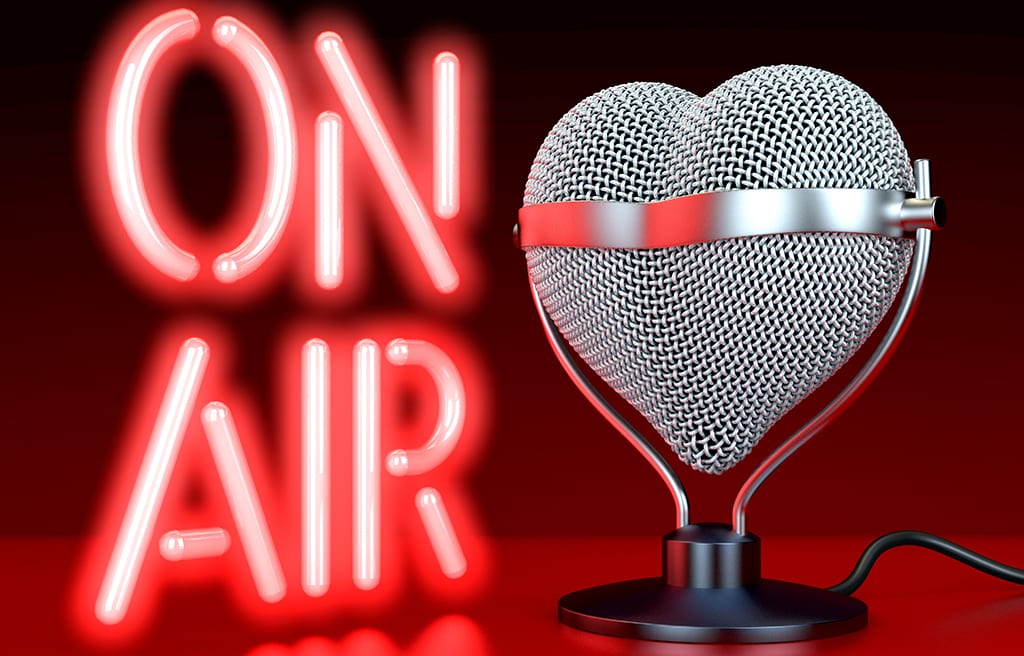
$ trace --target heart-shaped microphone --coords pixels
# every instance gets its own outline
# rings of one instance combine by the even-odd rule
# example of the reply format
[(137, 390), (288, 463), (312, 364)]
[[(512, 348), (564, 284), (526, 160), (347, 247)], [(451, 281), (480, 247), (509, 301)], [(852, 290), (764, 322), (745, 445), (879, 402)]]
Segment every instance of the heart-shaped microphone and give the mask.
[[(873, 377), (900, 337), (921, 290), (932, 232), (944, 222), (943, 200), (931, 196), (927, 160), (911, 164), (901, 140), (886, 114), (863, 90), (837, 75), (807, 67), (773, 66), (737, 75), (701, 98), (667, 85), (639, 83), (613, 87), (583, 100), (560, 120), (544, 141), (531, 170), (517, 228), (542, 326), (561, 364), (583, 394), (643, 454), (667, 484), (676, 501), (678, 527), (663, 537), (663, 575), (578, 590), (559, 599), (559, 619), (574, 628), (626, 637), (685, 642), (776, 642), (835, 635), (858, 629), (866, 623), (866, 605), (839, 592), (760, 577), (760, 540), (746, 529), (746, 504), (765, 478), (849, 404)], [(836, 372), (866, 341), (892, 305), (906, 277), (906, 290), (875, 350), (836, 398), (762, 461), (740, 489), (733, 507), (733, 525), (688, 523), (689, 503), (679, 478), (657, 450), (604, 399), (572, 356), (572, 350), (620, 396), (640, 411), (683, 461), (699, 471), (722, 473), (743, 459), (777, 420)]]
[[(526, 248), (529, 275), (548, 314), (572, 348), (598, 376), (640, 412), (688, 465), (700, 471), (719, 474), (742, 460), (779, 418), (836, 372), (871, 335), (897, 295), (913, 253), (914, 240), (875, 234), (802, 231), (722, 239), (662, 248), (586, 248), (535, 246)], [(556, 124), (539, 150), (526, 185), (524, 206), (570, 201), (649, 202), (726, 190), (840, 189), (914, 191), (914, 180), (907, 152), (888, 116), (866, 92), (838, 75), (805, 66), (775, 66), (756, 69), (732, 78), (701, 98), (661, 83), (613, 86), (580, 102)], [(755, 204), (744, 220), (758, 233), (758, 209)]]

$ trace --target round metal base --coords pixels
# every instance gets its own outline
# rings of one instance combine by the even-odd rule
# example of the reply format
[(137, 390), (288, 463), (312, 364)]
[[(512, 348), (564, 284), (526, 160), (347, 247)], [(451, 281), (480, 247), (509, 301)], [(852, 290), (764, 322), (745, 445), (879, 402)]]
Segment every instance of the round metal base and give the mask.
[(666, 585), (662, 577), (621, 582), (591, 588), (564, 595), (559, 602), (559, 619), (568, 626), (595, 633), (628, 638), (673, 642), (702, 643), (762, 643), (795, 641), (835, 636), (863, 628), (867, 621), (867, 606), (859, 600), (825, 590), (788, 582), (763, 580), (754, 585), (728, 588), (697, 588)]

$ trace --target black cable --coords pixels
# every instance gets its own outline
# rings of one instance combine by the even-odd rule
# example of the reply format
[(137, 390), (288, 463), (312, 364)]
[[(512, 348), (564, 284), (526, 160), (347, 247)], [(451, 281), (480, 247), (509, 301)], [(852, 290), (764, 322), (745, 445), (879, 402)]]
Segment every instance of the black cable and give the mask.
[(856, 591), (864, 582), (874, 563), (883, 552), (898, 546), (917, 546), (926, 548), (964, 563), (982, 572), (1009, 582), (1024, 585), (1024, 569), (1018, 569), (992, 560), (938, 536), (919, 531), (906, 530), (889, 533), (878, 538), (865, 549), (853, 570), (847, 578), (828, 590), (849, 596)]

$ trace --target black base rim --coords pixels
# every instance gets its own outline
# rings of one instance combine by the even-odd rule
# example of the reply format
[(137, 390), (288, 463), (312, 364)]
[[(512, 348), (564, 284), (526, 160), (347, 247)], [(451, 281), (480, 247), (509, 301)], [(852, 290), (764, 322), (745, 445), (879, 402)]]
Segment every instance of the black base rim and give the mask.
[(783, 581), (765, 580), (751, 586), (715, 589), (667, 586), (661, 577), (615, 583), (586, 589), (565, 595), (559, 601), (559, 620), (570, 627), (598, 634), (645, 640), (691, 643), (765, 643), (798, 641), (836, 636), (861, 629), (867, 624), (867, 606), (858, 599), (812, 587)]

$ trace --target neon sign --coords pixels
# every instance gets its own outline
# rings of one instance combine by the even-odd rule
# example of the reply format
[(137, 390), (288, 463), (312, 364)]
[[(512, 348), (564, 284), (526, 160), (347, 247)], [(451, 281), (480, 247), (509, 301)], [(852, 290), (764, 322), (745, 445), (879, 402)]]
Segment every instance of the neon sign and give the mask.
[[(262, 430), (243, 389), (231, 383), (231, 338), (220, 324), (184, 318), (171, 324), (157, 340), (131, 411), (132, 420), (83, 577), (81, 614), (93, 635), (143, 628), (160, 588), (176, 580), (224, 583), (253, 617), (297, 615), (318, 599), (334, 607), (385, 603), (400, 591), (402, 553), (395, 542), (407, 542), (421, 578), (439, 596), (472, 594), (486, 575), (486, 556), (461, 479), (485, 431), (487, 395), (483, 371), (468, 339), (434, 322), (412, 314), (345, 323), (296, 323), (281, 337), (276, 380), (283, 417), (278, 457), (271, 459), (260, 445)], [(202, 45), (200, 17), (190, 9), (174, 9), (136, 25), (111, 77), (100, 76), (93, 93), (106, 99), (102, 122), (87, 123), (90, 132), (102, 126), (103, 175), (92, 175), (97, 220), (115, 259), (144, 290), (171, 303), (192, 299), (250, 303), (283, 267), (273, 261), (300, 252), (300, 276), (314, 283), (302, 293), (319, 304), (351, 302), (345, 290), (360, 283), (359, 226), (366, 221), (350, 198), (375, 186), (344, 165), (350, 142), (361, 146), (389, 206), (377, 214), (397, 252), (411, 290), (419, 302), (432, 307), (464, 307), (472, 301), (477, 275), (468, 243), (476, 179), (463, 174), (475, 156), (464, 126), (475, 123), (473, 103), (464, 102), (475, 83), (456, 47), (430, 53), (430, 156), (406, 160), (385, 116), (375, 101), (382, 93), (373, 75), (365, 78), (349, 43), (335, 32), (323, 31), (309, 45), (308, 63), (318, 62), (324, 88), (295, 94), (273, 42), (235, 16), (221, 16), (211, 23), (210, 46)], [(226, 234), (199, 236), (181, 219), (154, 163), (151, 106), (167, 98), (159, 90), (163, 77), (180, 69), (160, 68), (182, 49), (194, 48), (200, 63), (218, 62), (257, 97), (263, 147), (262, 199), (233, 221), (234, 245), (224, 249)], [(328, 91), (338, 106), (313, 114), (303, 99)], [(419, 409), (411, 418), (394, 403), (402, 394), (416, 398)], [(284, 245), (295, 231), (313, 241), (310, 248)], [(202, 490), (202, 504), (189, 499), (189, 487)], [(420, 188), (432, 191), (432, 204), (424, 203)], [(411, 170), (406, 161), (430, 163)]]

